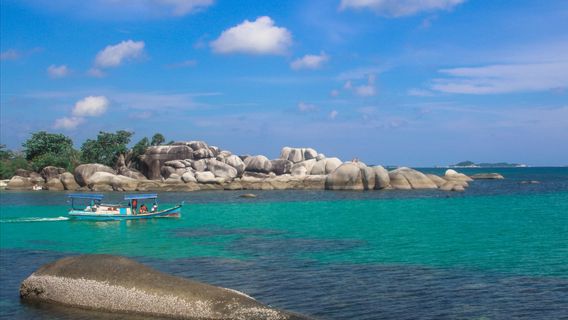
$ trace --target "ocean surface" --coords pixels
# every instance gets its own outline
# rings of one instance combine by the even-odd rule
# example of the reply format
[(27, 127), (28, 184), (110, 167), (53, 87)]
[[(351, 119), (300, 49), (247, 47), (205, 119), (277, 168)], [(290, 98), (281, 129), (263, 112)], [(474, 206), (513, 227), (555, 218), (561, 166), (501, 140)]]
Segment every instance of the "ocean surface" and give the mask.
[[(20, 303), (18, 292), (20, 282), (42, 265), (64, 256), (86, 253), (107, 253), (127, 256), (165, 272), (241, 291), (268, 305), (322, 319), (568, 319), (568, 168), (500, 168), (496, 169), (461, 169), (464, 173), (499, 172), (507, 179), (474, 181), (464, 193), (453, 193), (438, 191), (379, 191), (357, 192), (307, 191), (253, 191), (259, 197), (246, 200), (238, 196), (251, 191), (228, 191), (159, 194), (163, 206), (185, 201), (181, 219), (158, 219), (143, 221), (102, 222), (70, 221), (66, 216), (68, 206), (65, 192), (0, 192), (0, 318), (9, 319), (117, 319), (116, 315), (48, 305)], [(107, 201), (120, 201), (125, 194), (108, 193)], [(440, 174), (444, 169), (419, 169)], [(147, 319), (131, 315), (128, 319)], [(532, 185), (523, 181), (539, 181)]]

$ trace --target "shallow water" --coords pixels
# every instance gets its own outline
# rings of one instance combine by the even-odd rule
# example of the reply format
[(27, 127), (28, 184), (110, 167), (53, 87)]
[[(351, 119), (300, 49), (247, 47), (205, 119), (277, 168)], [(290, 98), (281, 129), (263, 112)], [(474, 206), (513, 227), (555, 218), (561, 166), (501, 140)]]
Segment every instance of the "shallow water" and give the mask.
[[(65, 194), (53, 192), (1, 192), (0, 227), (1, 262), (0, 316), (8, 318), (25, 319), (29, 318), (56, 319), (94, 318), (109, 319), (115, 316), (50, 306), (32, 306), (19, 303), (18, 284), (42, 264), (65, 255), (83, 253), (108, 253), (126, 255), (166, 272), (240, 290), (270, 305), (324, 319), (430, 319), (434, 318), (467, 319), (559, 319), (568, 316), (568, 168), (517, 168), (490, 170), (502, 173), (507, 180), (474, 181), (466, 192), (414, 191), (337, 192), (323, 191), (254, 191), (259, 197), (252, 199), (239, 198), (241, 191), (228, 192), (161, 193), (162, 203), (186, 202), (180, 219), (161, 219), (125, 222), (84, 222), (66, 220)], [(120, 200), (123, 195), (116, 193), (106, 195), (111, 200)], [(540, 184), (522, 184), (528, 180), (539, 180)], [(423, 169), (438, 174), (440, 169)]]

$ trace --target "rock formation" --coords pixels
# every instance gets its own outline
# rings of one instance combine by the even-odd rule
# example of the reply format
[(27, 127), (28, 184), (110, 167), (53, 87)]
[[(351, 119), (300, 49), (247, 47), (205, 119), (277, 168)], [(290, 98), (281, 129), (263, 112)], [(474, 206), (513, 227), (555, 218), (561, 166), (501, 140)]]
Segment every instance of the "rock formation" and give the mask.
[(126, 258), (108, 255), (84, 255), (64, 258), (43, 266), (22, 282), (20, 288), (20, 298), (25, 301), (36, 301), (117, 313), (130, 313), (162, 317), (169, 317), (181, 319), (305, 319), (305, 317), (269, 307), (238, 291), (214, 286), (163, 273)]
[[(18, 170), (17, 175), (8, 181), (5, 189), (16, 190), (31, 190), (34, 186), (52, 190), (133, 191), (183, 191), (206, 190), (276, 190), (293, 189), (366, 190), (395, 189), (401, 190), (422, 189), (436, 189), (452, 191), (462, 191), (473, 179), (452, 169), (446, 171), (442, 177), (417, 171), (406, 167), (398, 168), (389, 172), (382, 166), (368, 166), (361, 161), (347, 162), (343, 163), (340, 159), (326, 156), (311, 148), (297, 148), (285, 147), (281, 150), (280, 157), (272, 160), (263, 155), (235, 155), (231, 152), (214, 146), (208, 146), (204, 141), (188, 141), (166, 146), (151, 146), (140, 158), (142, 165), (141, 172), (126, 165), (123, 156), (119, 157), (115, 169), (99, 164), (84, 164), (77, 167), (72, 175), (61, 168), (45, 167), (40, 174), (25, 170)], [(500, 174), (484, 174), (475, 177), (498, 179)]]

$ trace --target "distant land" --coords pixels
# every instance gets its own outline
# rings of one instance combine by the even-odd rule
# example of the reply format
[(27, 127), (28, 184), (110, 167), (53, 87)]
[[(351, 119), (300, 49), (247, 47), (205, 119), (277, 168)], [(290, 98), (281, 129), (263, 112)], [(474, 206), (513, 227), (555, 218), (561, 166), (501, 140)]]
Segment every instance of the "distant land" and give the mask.
[(492, 163), (475, 163), (471, 161), (464, 161), (448, 166), (451, 168), (499, 168), (520, 167), (529, 167), (525, 164), (511, 163), (504, 162)]

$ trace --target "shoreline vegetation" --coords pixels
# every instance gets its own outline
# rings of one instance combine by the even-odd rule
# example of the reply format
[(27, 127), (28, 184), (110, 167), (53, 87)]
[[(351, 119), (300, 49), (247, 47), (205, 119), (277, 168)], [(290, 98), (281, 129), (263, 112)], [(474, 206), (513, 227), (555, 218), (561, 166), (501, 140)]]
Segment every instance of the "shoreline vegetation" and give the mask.
[[(326, 190), (372, 190), (393, 189), (400, 190), (423, 189), (437, 189), (445, 191), (464, 191), (474, 179), (504, 179), (500, 174), (483, 174), (470, 177), (449, 168), (443, 176), (423, 173), (407, 167), (400, 167), (389, 171), (380, 165), (368, 166), (357, 158), (344, 162), (336, 157), (328, 157), (312, 148), (283, 147), (279, 157), (272, 160), (263, 155), (237, 155), (202, 141), (188, 141), (172, 142), (162, 145), (166, 138), (156, 133), (152, 139), (144, 138), (131, 149), (127, 148), (132, 133), (124, 131), (113, 133), (100, 132), (96, 140), (88, 139), (82, 146), (80, 151), (72, 149), (72, 140), (62, 135), (43, 132), (35, 133), (23, 145), (28, 167), (15, 169), (12, 177), (4, 182), (6, 190), (94, 191), (98, 192), (121, 191), (187, 191), (210, 190), (283, 190), (287, 189)], [(20, 160), (25, 162), (22, 155)]]

